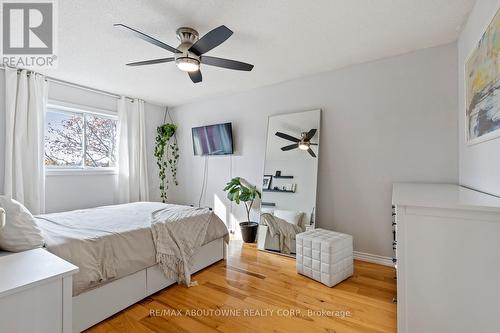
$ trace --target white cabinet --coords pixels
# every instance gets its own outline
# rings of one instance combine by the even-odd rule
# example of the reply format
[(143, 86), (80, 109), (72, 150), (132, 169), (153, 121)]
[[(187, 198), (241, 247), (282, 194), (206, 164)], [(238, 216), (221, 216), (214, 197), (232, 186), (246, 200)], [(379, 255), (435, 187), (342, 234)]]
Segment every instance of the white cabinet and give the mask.
[(72, 332), (72, 275), (78, 271), (77, 267), (50, 253), (42, 248), (18, 253), (3, 253), (0, 257), (0, 332), (19, 333), (45, 333)]
[(495, 197), (455, 185), (441, 184), (395, 184), (393, 190), (393, 204), (396, 208), (397, 238), (397, 297), (398, 333), (482, 332), (500, 332), (500, 198)]

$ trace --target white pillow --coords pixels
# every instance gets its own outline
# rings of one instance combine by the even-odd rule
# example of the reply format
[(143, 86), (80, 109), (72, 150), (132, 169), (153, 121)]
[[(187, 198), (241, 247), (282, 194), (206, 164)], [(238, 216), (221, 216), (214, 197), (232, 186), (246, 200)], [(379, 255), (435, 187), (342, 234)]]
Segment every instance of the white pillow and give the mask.
[(261, 214), (267, 213), (273, 215), (274, 211), (274, 209), (272, 208), (261, 206)]
[(275, 210), (273, 215), (284, 220), (292, 224), (299, 225), (302, 218), (303, 214), (302, 212), (285, 210)]
[(44, 241), (41, 232), (36, 223), (34, 218), (27, 208), (18, 202), (14, 200), (9, 196), (0, 196), (0, 206), (6, 211), (6, 223), (4, 228), (0, 229), (0, 249), (12, 252), (18, 252), (40, 247), (43, 247)]

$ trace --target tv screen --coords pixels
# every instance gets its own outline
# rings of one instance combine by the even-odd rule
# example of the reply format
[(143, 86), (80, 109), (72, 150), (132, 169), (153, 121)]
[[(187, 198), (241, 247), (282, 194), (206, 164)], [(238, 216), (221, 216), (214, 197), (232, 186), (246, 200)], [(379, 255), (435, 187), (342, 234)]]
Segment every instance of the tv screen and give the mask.
[(231, 123), (226, 123), (224, 124), (219, 124), (192, 128), (193, 149), (195, 155), (222, 155), (233, 154), (232, 125)]

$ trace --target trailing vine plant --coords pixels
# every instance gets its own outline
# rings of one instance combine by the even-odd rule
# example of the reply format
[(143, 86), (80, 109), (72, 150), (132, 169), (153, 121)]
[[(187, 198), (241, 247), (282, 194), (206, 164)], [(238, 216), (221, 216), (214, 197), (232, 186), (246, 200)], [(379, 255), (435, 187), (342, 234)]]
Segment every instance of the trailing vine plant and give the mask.
[(159, 169), (160, 187), (159, 185), (161, 199), (163, 203), (167, 203), (167, 193), (169, 182), (167, 171), (169, 172), (175, 185), (178, 185), (177, 176), (177, 165), (179, 157), (179, 150), (175, 134), (177, 127), (174, 123), (165, 123), (157, 128), (156, 145), (154, 155), (157, 160), (157, 165)]

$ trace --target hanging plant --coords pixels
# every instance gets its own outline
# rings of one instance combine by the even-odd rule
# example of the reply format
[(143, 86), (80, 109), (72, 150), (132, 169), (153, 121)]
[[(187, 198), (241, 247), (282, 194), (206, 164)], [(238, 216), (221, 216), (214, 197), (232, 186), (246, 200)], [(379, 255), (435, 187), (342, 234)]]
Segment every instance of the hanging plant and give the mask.
[(169, 171), (174, 184), (178, 186), (177, 175), (177, 165), (179, 157), (179, 150), (175, 134), (177, 127), (175, 124), (169, 123), (165, 123), (157, 128), (157, 133), (155, 150), (154, 155), (157, 160), (157, 165), (159, 169), (160, 187), (160, 196), (163, 203), (167, 203), (167, 193), (169, 182), (167, 171)]

